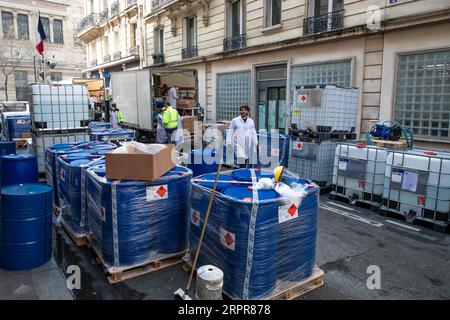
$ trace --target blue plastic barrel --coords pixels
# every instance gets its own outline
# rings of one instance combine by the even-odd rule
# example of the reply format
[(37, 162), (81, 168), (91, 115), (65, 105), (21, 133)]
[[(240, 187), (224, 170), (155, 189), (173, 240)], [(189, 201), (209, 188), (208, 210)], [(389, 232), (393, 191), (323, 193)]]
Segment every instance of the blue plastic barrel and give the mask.
[(13, 141), (0, 141), (0, 156), (10, 154), (15, 154), (16, 152), (16, 143)]
[[(216, 186), (216, 190), (218, 191), (222, 191), (227, 188), (229, 187), (236, 186), (237, 182), (233, 176), (225, 174), (219, 174), (218, 180)], [(211, 174), (206, 174), (193, 178), (193, 182), (199, 185), (204, 186), (209, 188), (213, 188), (214, 182), (216, 176), (215, 172)]]
[[(290, 136), (283, 134), (274, 134), (274, 133), (262, 131), (258, 133), (259, 150), (260, 154), (258, 154), (258, 163), (260, 167), (274, 167), (279, 165), (288, 166), (289, 155), (290, 147)], [(279, 163), (274, 163), (272, 160), (273, 160)]]
[(31, 117), (28, 115), (18, 115), (14, 116), (9, 116), (6, 118), (8, 130), (8, 138), (10, 139), (17, 138), (21, 138), (21, 134), (24, 133), (30, 133), (31, 131)]
[(32, 269), (41, 266), (50, 260), (52, 248), (52, 190), (51, 186), (40, 184), (23, 184), (4, 187), (1, 191), (0, 238), (0, 268), (15, 271)]
[(251, 170), (255, 170), (255, 175), (258, 180), (262, 178), (273, 178), (274, 176), (273, 172), (272, 170), (264, 169), (237, 169), (239, 170), (234, 170), (232, 173), (233, 177), (237, 180), (246, 181), (252, 181), (251, 174)]
[(88, 178), (88, 220), (94, 243), (102, 253), (106, 264), (117, 266), (135, 265), (144, 262), (166, 255), (171, 255), (182, 252), (187, 249), (187, 222), (189, 211), (191, 170), (183, 167), (177, 167), (153, 182), (118, 180), (109, 180), (104, 177), (104, 171), (102, 167), (89, 169), (87, 174)]
[(89, 127), (91, 131), (91, 132), (96, 131), (103, 131), (106, 129), (110, 129), (111, 127), (111, 123), (107, 122), (91, 122), (89, 123)]
[(190, 162), (187, 167), (192, 170), (194, 177), (204, 174), (209, 173), (216, 172), (218, 168), (218, 164), (221, 158), (215, 160), (215, 150), (211, 149), (199, 149), (195, 150), (192, 150), (190, 156)]
[(16, 155), (4, 155), (1, 159), (1, 183), (2, 187), (8, 185), (18, 184), (25, 183), (38, 183), (38, 167), (36, 154), (18, 154)]

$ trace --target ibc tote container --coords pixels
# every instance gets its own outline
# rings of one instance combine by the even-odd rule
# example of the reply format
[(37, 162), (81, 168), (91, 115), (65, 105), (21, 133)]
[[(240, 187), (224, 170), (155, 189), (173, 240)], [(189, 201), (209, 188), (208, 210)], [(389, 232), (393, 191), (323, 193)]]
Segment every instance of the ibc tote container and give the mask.
[(388, 153), (387, 149), (363, 144), (353, 144), (339, 143), (336, 148), (335, 154), (333, 176), (333, 191), (330, 196), (337, 195), (343, 196), (347, 198), (351, 201), (360, 201), (365, 202), (378, 207), (382, 198), (387, 155)]
[(393, 151), (388, 153), (385, 173), (382, 210), (394, 211), (399, 214), (404, 215), (407, 220), (412, 221), (416, 219), (423, 220), (433, 223), (437, 229), (445, 229), (448, 225), (450, 221), (450, 154), (448, 153), (415, 149), (410, 151)]

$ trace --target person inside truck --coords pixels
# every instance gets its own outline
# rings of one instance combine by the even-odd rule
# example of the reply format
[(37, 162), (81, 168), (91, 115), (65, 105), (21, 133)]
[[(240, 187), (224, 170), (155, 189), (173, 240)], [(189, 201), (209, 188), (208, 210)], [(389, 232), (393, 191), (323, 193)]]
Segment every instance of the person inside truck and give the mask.
[(117, 108), (117, 104), (115, 103), (112, 104), (111, 120), (111, 124), (112, 128), (117, 128), (123, 124), (123, 115), (121, 111)]
[(177, 99), (179, 99), (178, 94), (178, 86), (177, 88), (174, 84), (170, 89), (168, 93), (168, 98), (167, 96), (168, 102), (173, 108), (176, 108), (177, 106)]

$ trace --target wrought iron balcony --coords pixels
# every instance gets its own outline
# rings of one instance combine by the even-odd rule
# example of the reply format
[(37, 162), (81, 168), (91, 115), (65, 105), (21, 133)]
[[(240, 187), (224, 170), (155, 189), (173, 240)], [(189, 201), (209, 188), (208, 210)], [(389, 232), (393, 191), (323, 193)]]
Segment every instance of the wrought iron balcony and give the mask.
[(90, 66), (96, 66), (97, 64), (97, 59), (92, 59), (90, 63)]
[(133, 5), (137, 3), (137, 0), (127, 0), (127, 8), (132, 6)]
[(116, 60), (121, 59), (121, 51), (117, 51), (119, 52), (115, 52), (113, 55), (113, 60)]
[(100, 25), (100, 14), (96, 13), (92, 13), (82, 19), (77, 26), (76, 32), (78, 34), (91, 27)]
[(134, 55), (139, 54), (139, 46), (134, 46), (136, 47), (129, 48), (128, 52), (130, 56), (131, 55)]
[(119, 14), (120, 10), (120, 3), (121, 2), (118, 1), (114, 2), (111, 6), (111, 17), (113, 17)]
[(303, 31), (304, 35), (316, 34), (318, 33), (329, 32), (343, 27), (344, 14), (344, 10), (339, 10), (333, 12), (322, 15), (316, 17), (312, 17), (304, 19)]
[(104, 23), (105, 22), (109, 19), (109, 10), (110, 9), (106, 8), (100, 13), (100, 24)]
[(109, 55), (107, 55), (103, 57), (103, 63), (107, 63), (111, 61), (111, 56)]
[(194, 57), (196, 57), (198, 54), (197, 46), (193, 46), (188, 48), (183, 48), (182, 51), (182, 59), (186, 59)]
[(229, 51), (241, 49), (246, 47), (246, 34), (241, 34), (240, 36), (236, 37), (225, 38), (223, 42), (224, 50), (225, 51)]
[(164, 57), (164, 53), (161, 53), (157, 54), (153, 54), (152, 56), (153, 60), (153, 64), (156, 65), (164, 64), (165, 62)]

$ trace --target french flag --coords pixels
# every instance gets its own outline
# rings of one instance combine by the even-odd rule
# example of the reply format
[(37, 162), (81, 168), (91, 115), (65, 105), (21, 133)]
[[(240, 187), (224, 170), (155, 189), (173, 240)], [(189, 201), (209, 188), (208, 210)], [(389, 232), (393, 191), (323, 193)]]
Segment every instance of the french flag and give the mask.
[(46, 36), (43, 25), (39, 14), (38, 23), (38, 25), (36, 37), (36, 48), (40, 55), (41, 54), (42, 55), (44, 51), (44, 40), (46, 40)]

